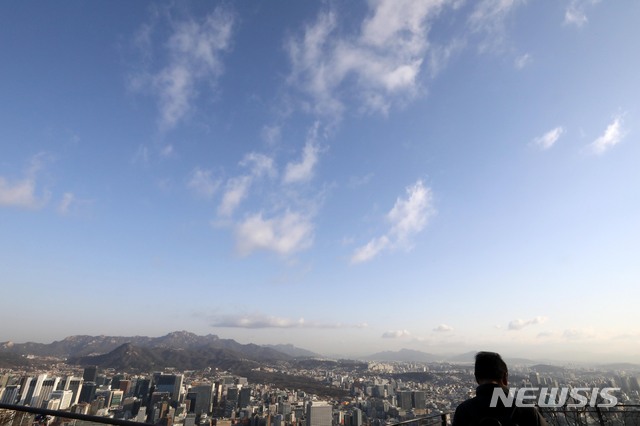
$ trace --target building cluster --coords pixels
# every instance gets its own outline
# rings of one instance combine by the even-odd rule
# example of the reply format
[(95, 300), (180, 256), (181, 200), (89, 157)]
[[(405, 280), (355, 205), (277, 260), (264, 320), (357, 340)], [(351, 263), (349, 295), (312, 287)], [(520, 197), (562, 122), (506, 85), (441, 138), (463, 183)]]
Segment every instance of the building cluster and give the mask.
[[(100, 371), (96, 366), (73, 371), (26, 372), (6, 371), (0, 373), (0, 403), (66, 411), (97, 416), (106, 416), (165, 426), (176, 424), (187, 426), (204, 425), (228, 426), (235, 424), (254, 426), (378, 426), (430, 415), (450, 415), (460, 402), (473, 395), (475, 386), (471, 367), (446, 364), (423, 365), (402, 363), (372, 363), (366, 373), (359, 371), (305, 370), (288, 372), (342, 391), (343, 397), (328, 398), (295, 389), (281, 389), (268, 384), (250, 383), (246, 378), (213, 370), (180, 372), (166, 371), (147, 374), (122, 374), (112, 370)], [(565, 385), (582, 387), (603, 386), (620, 387), (619, 401), (626, 404), (640, 404), (638, 376), (621, 372), (613, 376), (591, 371), (578, 371), (553, 374), (540, 374), (523, 368), (510, 371), (512, 385), (519, 387), (561, 386)], [(426, 381), (411, 373), (427, 373), (430, 379)]]

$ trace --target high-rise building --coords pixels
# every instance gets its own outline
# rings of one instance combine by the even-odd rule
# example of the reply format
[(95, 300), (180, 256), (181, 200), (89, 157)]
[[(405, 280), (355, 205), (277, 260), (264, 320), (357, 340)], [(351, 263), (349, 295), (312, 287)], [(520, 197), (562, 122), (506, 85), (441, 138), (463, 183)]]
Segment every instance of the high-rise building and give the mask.
[(20, 389), (20, 385), (9, 385), (4, 388), (3, 396), (0, 399), (0, 403), (5, 404), (10, 404), (12, 405), (16, 403), (18, 399)]
[(38, 396), (39, 396), (43, 383), (47, 376), (46, 374), (41, 374), (34, 379), (29, 382), (29, 385), (25, 392), (21, 398), (20, 405), (28, 405), (32, 406), (33, 403), (36, 402)]
[(171, 399), (175, 401), (179, 401), (183, 383), (183, 375), (176, 375), (170, 374), (166, 375), (162, 374), (160, 375), (154, 375), (155, 392), (165, 392), (169, 393)]
[(397, 402), (398, 407), (402, 409), (407, 410), (411, 409), (413, 404), (412, 399), (412, 392), (409, 390), (402, 390), (397, 393), (397, 398), (398, 404)]
[(238, 407), (241, 408), (245, 408), (249, 406), (251, 397), (251, 388), (247, 387), (243, 387), (239, 392), (238, 401)]
[(97, 381), (97, 375), (98, 373), (97, 366), (89, 366), (84, 369), (83, 373), (83, 377), (82, 377), (85, 382), (92, 382), (96, 383)]
[[(86, 382), (81, 386), (81, 390), (77, 399), (77, 403), (92, 403), (95, 398), (97, 388), (96, 383), (92, 382)], [(72, 400), (72, 405), (76, 405), (73, 402)]]
[(306, 420), (306, 426), (333, 426), (333, 410), (332, 406), (324, 402), (313, 401), (308, 403), (307, 407)]
[(51, 377), (43, 379), (39, 394), (33, 397), (32, 400), (31, 406), (37, 408), (42, 408), (46, 405), (45, 401), (49, 400), (52, 392), (57, 388), (60, 378), (58, 377)]
[(426, 392), (422, 391), (413, 391), (412, 394), (412, 404), (413, 408), (418, 409), (426, 409)]
[[(82, 390), (84, 385), (84, 379), (77, 377), (69, 376), (66, 380), (63, 390), (70, 390), (72, 393), (71, 405), (74, 405), (78, 403), (80, 396)], [(85, 402), (90, 402), (89, 400)]]
[(56, 390), (51, 393), (50, 399), (56, 399), (60, 400), (59, 407), (60, 410), (64, 410), (68, 408), (72, 405), (73, 392), (70, 390)]
[(146, 403), (149, 397), (150, 387), (150, 379), (146, 378), (138, 378), (134, 390), (134, 396), (141, 399)]
[(201, 383), (191, 387), (191, 393), (195, 394), (194, 406), (189, 410), (197, 415), (204, 414), (210, 414), (212, 410), (213, 394), (214, 387), (212, 383)]

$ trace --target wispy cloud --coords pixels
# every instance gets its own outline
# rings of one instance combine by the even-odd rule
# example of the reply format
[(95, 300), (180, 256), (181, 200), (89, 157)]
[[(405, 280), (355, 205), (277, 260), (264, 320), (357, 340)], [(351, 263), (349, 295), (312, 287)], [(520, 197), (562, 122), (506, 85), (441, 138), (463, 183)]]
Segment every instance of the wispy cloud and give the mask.
[(70, 211), (73, 204), (76, 200), (76, 199), (73, 193), (68, 192), (63, 194), (63, 197), (58, 206), (58, 212), (62, 215), (67, 215)]
[(242, 255), (247, 255), (257, 250), (263, 250), (272, 251), (282, 255), (289, 255), (308, 248), (313, 244), (314, 226), (310, 216), (297, 212), (287, 211), (280, 215), (269, 218), (264, 218), (262, 212), (250, 216), (236, 224), (235, 230), (237, 250)]
[(517, 57), (514, 61), (514, 65), (516, 69), (522, 69), (532, 62), (532, 56), (528, 53), (527, 53)]
[(39, 195), (37, 192), (37, 180), (38, 174), (43, 167), (48, 157), (46, 153), (40, 153), (32, 158), (23, 178), (13, 181), (1, 176), (0, 177), (0, 206), (27, 208), (28, 209), (37, 209), (43, 207), (48, 201), (50, 197), (50, 193), (44, 189)]
[(409, 331), (405, 330), (394, 330), (390, 331), (387, 331), (382, 334), (382, 338), (390, 338), (388, 339), (395, 338), (401, 338), (408, 337), (411, 335)]
[(382, 0), (369, 3), (371, 7), (357, 34), (339, 34), (336, 14), (330, 11), (320, 13), (316, 21), (305, 28), (303, 36), (299, 39), (290, 38), (287, 47), (293, 67), (288, 81), (311, 97), (310, 109), (316, 113), (339, 118), (345, 108), (344, 99), (352, 96), (365, 110), (386, 113), (395, 101), (410, 98), (418, 94), (420, 90), (418, 79), (429, 43), (427, 38), (430, 18), (434, 17), (445, 2), (441, 0), (414, 1), (410, 0)]
[(433, 331), (438, 332), (449, 332), (453, 331), (453, 327), (450, 326), (445, 324), (441, 324), (434, 328)]
[(484, 39), (479, 43), (479, 49), (481, 52), (490, 50), (501, 49), (505, 41), (506, 37), (505, 22), (507, 17), (515, 8), (519, 4), (524, 2), (521, 0), (481, 0), (474, 3), (475, 7), (468, 19), (468, 24), (472, 32), (484, 35)]
[(528, 326), (532, 325), (541, 324), (547, 321), (547, 318), (543, 316), (539, 316), (529, 320), (516, 319), (509, 322), (508, 327), (509, 330), (520, 330)]
[(412, 237), (423, 230), (427, 224), (429, 218), (434, 212), (431, 189), (425, 186), (420, 179), (416, 183), (406, 188), (406, 197), (397, 199), (395, 204), (386, 217), (391, 226), (387, 233), (379, 237), (374, 238), (363, 246), (355, 250), (351, 258), (351, 263), (359, 263), (369, 261), (386, 249), (410, 246)]
[(257, 329), (272, 328), (282, 328), (286, 329), (293, 328), (307, 328), (330, 329), (355, 328), (366, 328), (366, 324), (323, 323), (319, 322), (309, 322), (302, 318), (295, 319), (280, 317), (258, 314), (252, 315), (229, 315), (215, 316), (211, 321), (211, 326), (216, 327), (239, 328)]
[(220, 185), (220, 180), (216, 179), (212, 176), (212, 171), (196, 167), (192, 172), (189, 180), (187, 184), (187, 187), (200, 196), (207, 198), (211, 198), (217, 191)]
[[(173, 23), (173, 31), (165, 45), (167, 50), (167, 59), (165, 64), (156, 71), (141, 72), (133, 76), (131, 84), (134, 89), (152, 90), (159, 100), (160, 118), (160, 126), (164, 131), (173, 128), (192, 108), (193, 101), (199, 94), (199, 84), (204, 82), (204, 87), (210, 88), (215, 86), (224, 69), (221, 58), (222, 54), (230, 49), (232, 32), (234, 25), (234, 15), (222, 7), (218, 7), (211, 13), (198, 19), (193, 18)], [(152, 25), (144, 25), (136, 36), (135, 43), (140, 47), (151, 48), (153, 29)], [(153, 55), (143, 50), (142, 54), (146, 60)]]
[(287, 164), (284, 175), (283, 182), (288, 184), (306, 181), (310, 180), (313, 176), (315, 168), (317, 164), (320, 150), (317, 140), (317, 136), (319, 125), (317, 122), (311, 129), (303, 150), (302, 157), (298, 162), (291, 162)]
[(218, 209), (218, 214), (225, 217), (230, 217), (238, 206), (247, 195), (252, 181), (252, 176), (241, 176), (234, 178), (228, 180), (226, 186), (222, 201)]
[(599, 2), (599, 0), (570, 0), (568, 5), (565, 10), (564, 21), (562, 22), (566, 25), (572, 25), (580, 27), (586, 24), (588, 20), (586, 13), (586, 8)]
[(593, 330), (587, 329), (568, 329), (563, 332), (562, 338), (566, 340), (580, 340), (591, 339), (597, 336), (596, 335)]
[(546, 150), (552, 147), (557, 141), (564, 132), (565, 131), (563, 127), (559, 126), (547, 132), (543, 135), (538, 137), (533, 140), (533, 143), (541, 149)]
[(218, 215), (225, 217), (230, 217), (243, 200), (247, 197), (251, 186), (255, 180), (264, 177), (268, 177), (273, 178), (278, 174), (272, 158), (264, 154), (253, 152), (247, 153), (238, 165), (249, 170), (249, 174), (239, 176), (231, 178), (227, 181), (222, 201), (218, 209)]
[(613, 122), (608, 125), (604, 133), (590, 144), (591, 151), (596, 154), (600, 155), (619, 143), (623, 139), (626, 134), (623, 128), (623, 121), (621, 115), (614, 118)]

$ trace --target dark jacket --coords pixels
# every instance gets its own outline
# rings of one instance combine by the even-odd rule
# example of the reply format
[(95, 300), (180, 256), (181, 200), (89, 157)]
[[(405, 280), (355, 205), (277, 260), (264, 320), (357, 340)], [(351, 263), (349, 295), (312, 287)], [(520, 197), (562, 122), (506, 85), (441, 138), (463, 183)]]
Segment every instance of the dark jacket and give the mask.
[(457, 408), (454, 415), (452, 426), (477, 426), (483, 418), (494, 418), (500, 421), (503, 426), (518, 424), (518, 426), (547, 426), (547, 423), (535, 407), (514, 407), (505, 407), (499, 398), (496, 407), (490, 407), (490, 403), (494, 388), (501, 386), (496, 384), (484, 384), (476, 387), (476, 396), (463, 402)]

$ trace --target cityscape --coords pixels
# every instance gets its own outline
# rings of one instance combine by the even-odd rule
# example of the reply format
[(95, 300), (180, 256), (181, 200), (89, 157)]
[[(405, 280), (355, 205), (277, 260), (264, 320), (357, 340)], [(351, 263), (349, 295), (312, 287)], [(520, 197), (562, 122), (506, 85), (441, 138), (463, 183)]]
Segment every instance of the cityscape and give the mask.
[[(251, 355), (255, 345), (243, 345), (223, 340), (218, 346), (237, 345), (226, 355), (237, 363), (229, 370), (218, 367), (225, 365), (223, 359), (198, 369), (163, 368), (157, 370), (143, 365), (124, 367), (121, 362), (143, 357), (143, 347), (123, 344), (110, 351), (112, 358), (99, 354), (66, 359), (44, 353), (42, 348), (30, 347), (36, 354), (25, 353), (28, 347), (19, 348), (9, 342), (2, 343), (1, 358), (5, 368), (11, 361), (10, 353), (20, 353), (24, 365), (1, 369), (0, 379), (0, 404), (55, 410), (61, 418), (65, 412), (168, 426), (179, 424), (185, 426), (247, 424), (254, 426), (337, 426), (390, 425), (417, 419), (433, 419), (447, 425), (457, 405), (475, 393), (472, 358), (466, 362), (432, 362), (340, 360), (317, 356), (297, 357), (270, 348), (258, 355)], [(532, 360), (508, 359), (511, 387), (537, 389), (564, 386), (587, 389), (610, 387), (615, 388), (616, 405), (604, 414), (631, 415), (628, 420), (638, 421), (640, 402), (640, 365), (622, 364), (595, 367), (536, 364)], [(185, 332), (175, 332), (147, 344), (153, 347), (163, 340), (165, 357), (172, 346), (180, 345), (185, 352), (204, 343), (219, 340), (213, 336), (198, 336)], [(552, 424), (571, 424), (570, 416), (581, 412), (567, 407), (571, 402), (554, 401), (544, 413)], [(110, 341), (118, 346), (117, 338), (101, 336), (81, 336), (97, 342)], [(70, 343), (74, 338), (48, 345), (51, 352), (55, 344)], [(289, 345), (288, 352), (303, 350)], [(557, 422), (558, 412), (567, 423)], [(79, 365), (94, 361), (102, 365)], [(205, 348), (211, 352), (215, 348), (210, 344)], [(12, 418), (1, 424), (11, 424)]]

